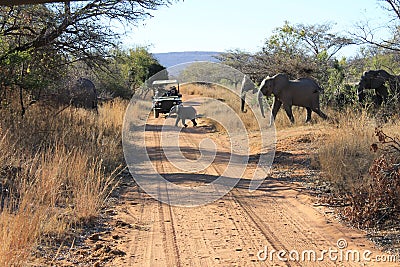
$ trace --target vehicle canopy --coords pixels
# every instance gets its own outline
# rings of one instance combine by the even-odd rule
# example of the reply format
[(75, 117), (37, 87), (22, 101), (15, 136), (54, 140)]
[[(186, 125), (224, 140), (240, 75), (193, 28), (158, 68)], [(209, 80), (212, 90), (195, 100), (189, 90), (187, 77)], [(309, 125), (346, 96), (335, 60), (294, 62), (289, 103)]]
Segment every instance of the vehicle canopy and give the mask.
[(179, 82), (176, 80), (157, 80), (152, 83), (152, 84), (154, 95), (160, 97), (167, 94), (171, 89), (173, 90), (174, 88), (177, 92), (176, 93), (178, 96), (179, 92)]

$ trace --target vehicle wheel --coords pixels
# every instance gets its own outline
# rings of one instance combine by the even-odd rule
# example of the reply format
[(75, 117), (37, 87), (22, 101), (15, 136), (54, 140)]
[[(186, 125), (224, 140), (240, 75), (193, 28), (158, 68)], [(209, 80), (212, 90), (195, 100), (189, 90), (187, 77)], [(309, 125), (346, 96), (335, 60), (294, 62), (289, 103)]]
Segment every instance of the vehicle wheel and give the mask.
[(159, 116), (159, 111), (158, 110), (154, 110), (154, 118), (158, 118)]

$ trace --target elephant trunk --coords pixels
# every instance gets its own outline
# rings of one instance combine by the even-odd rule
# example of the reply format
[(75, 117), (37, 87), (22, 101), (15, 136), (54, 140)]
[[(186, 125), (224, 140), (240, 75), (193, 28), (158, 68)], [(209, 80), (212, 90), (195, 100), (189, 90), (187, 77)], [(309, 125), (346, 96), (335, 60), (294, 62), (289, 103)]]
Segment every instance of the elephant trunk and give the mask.
[(259, 90), (258, 95), (258, 100), (260, 108), (261, 113), (264, 118), (265, 118), (264, 110), (263, 105), (263, 94), (261, 90)]
[(362, 80), (359, 84), (358, 88), (357, 89), (357, 93), (359, 102), (362, 103), (364, 102), (365, 97), (365, 93), (363, 92), (364, 88), (365, 85), (363, 81)]

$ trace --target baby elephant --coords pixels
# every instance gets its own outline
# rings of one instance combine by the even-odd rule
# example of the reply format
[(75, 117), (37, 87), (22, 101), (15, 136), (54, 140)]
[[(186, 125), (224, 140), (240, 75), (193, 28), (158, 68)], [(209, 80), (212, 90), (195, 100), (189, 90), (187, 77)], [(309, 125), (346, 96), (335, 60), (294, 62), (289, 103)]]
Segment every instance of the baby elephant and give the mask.
[(174, 105), (170, 110), (169, 115), (176, 113), (177, 115), (175, 126), (178, 126), (178, 123), (181, 119), (183, 124), (185, 128), (186, 127), (189, 125), (185, 124), (185, 120), (188, 119), (192, 121), (194, 127), (195, 126), (197, 125), (196, 119), (195, 121), (197, 111), (192, 107), (191, 106), (185, 107), (181, 105)]

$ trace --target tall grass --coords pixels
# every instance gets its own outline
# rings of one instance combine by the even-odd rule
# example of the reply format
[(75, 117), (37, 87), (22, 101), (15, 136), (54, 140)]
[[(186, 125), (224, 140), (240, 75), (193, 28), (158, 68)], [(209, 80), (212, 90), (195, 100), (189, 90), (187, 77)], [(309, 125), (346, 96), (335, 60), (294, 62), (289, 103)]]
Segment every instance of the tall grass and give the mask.
[(374, 132), (376, 125), (375, 120), (369, 116), (365, 111), (359, 113), (349, 109), (345, 111), (333, 113), (339, 122), (332, 127), (334, 128), (327, 127), (327, 137), (321, 142), (318, 154), (320, 164), (323, 176), (332, 186), (338, 192), (343, 192), (349, 189), (358, 187), (368, 179), (366, 175), (371, 164), (376, 156), (370, 149), (370, 145), (374, 142)]
[[(339, 210), (345, 219), (359, 227), (381, 227), (387, 223), (392, 228), (392, 223), (398, 220), (398, 204), (400, 199), (398, 166), (399, 162), (399, 143), (385, 143), (385, 139), (399, 140), (400, 126), (398, 118), (393, 118), (390, 123), (384, 123), (366, 111), (356, 112), (348, 109), (347, 112), (337, 113), (338, 123), (334, 127), (326, 128), (328, 135), (320, 144), (318, 156), (322, 173), (322, 180), (327, 181), (332, 190), (330, 195), (325, 197), (325, 201), (341, 203), (344, 208)], [(394, 148), (396, 156), (387, 152)], [(381, 137), (386, 135), (390, 137)]]
[(105, 200), (115, 184), (116, 173), (123, 163), (123, 157), (121, 141), (121, 132), (124, 114), (127, 103), (121, 100), (115, 100), (114, 102), (106, 103), (99, 108), (99, 114), (87, 110), (71, 108), (60, 110), (38, 105), (29, 108), (24, 118), (17, 115), (12, 107), (0, 110), (0, 149), (2, 153), (0, 157), (1, 206), (0, 217), (0, 266), (19, 266), (27, 261), (38, 242), (46, 242), (48, 237), (63, 238), (72, 226), (76, 227), (88, 222), (97, 216)]
[(35, 208), (24, 200), (20, 204), (20, 208), (18, 212), (15, 212), (9, 209), (7, 210), (3, 210), (0, 214), (0, 240), (1, 244), (0, 249), (0, 266), (20, 266), (24, 264), (29, 257), (32, 249), (39, 239), (41, 231), (40, 226), (44, 216), (47, 213), (40, 207)]

